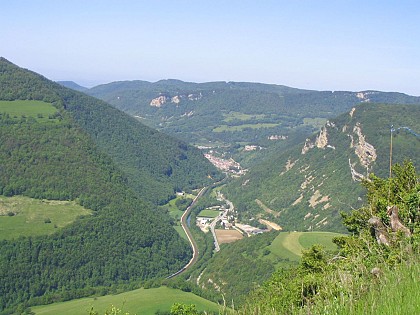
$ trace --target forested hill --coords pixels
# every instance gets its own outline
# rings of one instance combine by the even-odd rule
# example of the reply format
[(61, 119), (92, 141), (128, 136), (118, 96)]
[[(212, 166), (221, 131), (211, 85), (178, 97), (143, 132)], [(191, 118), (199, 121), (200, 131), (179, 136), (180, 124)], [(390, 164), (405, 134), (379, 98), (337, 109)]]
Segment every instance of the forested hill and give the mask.
[(174, 195), (175, 191), (188, 190), (208, 184), (221, 176), (216, 170), (204, 157), (200, 151), (180, 141), (158, 132), (140, 123), (128, 115), (99, 100), (65, 88), (34, 73), (20, 69), (4, 59), (0, 62), (4, 72), (1, 94), (2, 99), (26, 99), (43, 100), (47, 102), (55, 102), (57, 107), (62, 107), (93, 140), (105, 153), (109, 155), (124, 172), (128, 179), (128, 184), (144, 199), (157, 203), (164, 203)]
[(333, 118), (347, 111), (360, 102), (399, 104), (420, 104), (420, 98), (399, 93), (374, 91), (351, 92), (347, 91), (319, 91), (298, 89), (280, 85), (242, 82), (220, 82), (194, 83), (175, 80), (162, 80), (154, 83), (143, 81), (129, 81), (115, 82), (94, 87), (84, 92), (90, 95), (97, 97), (130, 114), (136, 116), (148, 125), (195, 144), (215, 147), (217, 145), (226, 147), (230, 146), (239, 152), (247, 145), (255, 145), (266, 147), (281, 141), (286, 147), (297, 143), (315, 131), (329, 118)]
[(395, 105), (364, 103), (355, 107), (349, 112), (327, 122), (322, 129), (304, 142), (282, 153), (272, 154), (266, 157), (265, 162), (251, 169), (249, 173), (227, 185), (224, 191), (229, 199), (234, 203), (243, 220), (257, 217), (274, 221), (287, 230), (343, 230), (341, 222), (340, 211), (348, 211), (362, 204), (363, 190), (359, 182), (371, 172), (381, 176), (387, 176), (389, 169), (390, 143), (391, 125), (396, 129), (393, 133), (393, 163), (411, 160), (416, 167), (420, 167), (420, 139), (418, 134), (420, 130), (420, 105)]
[[(181, 239), (163, 214), (156, 210), (153, 204), (143, 199), (158, 201), (166, 199), (177, 189), (186, 189), (201, 185), (211, 180), (208, 176), (218, 176), (212, 166), (193, 148), (155, 132), (101, 101), (67, 89), (32, 72), (21, 69), (2, 58), (0, 62), (0, 196), (24, 195), (35, 199), (72, 200), (90, 210), (92, 214), (82, 217), (62, 228), (58, 227), (52, 235), (24, 237), (12, 240), (1, 240), (0, 263), (0, 313), (20, 312), (28, 305), (75, 298), (99, 292), (104, 293), (116, 290), (123, 285), (127, 288), (138, 285), (140, 281), (156, 277), (163, 277), (180, 269), (190, 259), (191, 251), (187, 242)], [(148, 195), (149, 186), (163, 190), (153, 192), (153, 196)], [(137, 183), (132, 176), (139, 176)], [(7, 217), (2, 208), (1, 215)]]

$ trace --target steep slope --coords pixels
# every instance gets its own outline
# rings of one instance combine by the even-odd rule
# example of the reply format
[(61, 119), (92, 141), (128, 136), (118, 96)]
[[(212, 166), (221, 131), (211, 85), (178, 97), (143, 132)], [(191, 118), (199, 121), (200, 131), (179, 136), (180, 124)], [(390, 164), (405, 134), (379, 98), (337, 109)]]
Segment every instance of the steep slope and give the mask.
[(4, 66), (5, 73), (9, 72), (8, 80), (4, 80), (1, 95), (3, 99), (28, 99), (27, 95), (22, 95), (20, 85), (25, 84), (26, 91), (30, 91), (29, 98), (43, 100), (49, 102), (53, 101), (64, 107), (67, 112), (71, 113), (72, 118), (89, 134), (102, 151), (110, 155), (127, 176), (129, 185), (145, 199), (157, 203), (164, 203), (174, 195), (175, 191), (188, 190), (211, 183), (213, 179), (220, 175), (198, 150), (178, 140), (171, 138), (144, 125), (129, 116), (101, 101), (67, 89), (31, 73), (18, 71), (9, 64), (9, 68)]
[[(164, 215), (143, 199), (160, 200), (166, 198), (176, 189), (190, 188), (208, 181), (207, 175), (216, 173), (213, 167), (193, 148), (159, 134), (102, 102), (60, 86), (32, 72), (19, 68), (1, 57), (0, 62), (0, 116), (0, 193), (7, 196), (22, 195), (40, 199), (73, 200), (94, 211), (93, 215), (80, 218), (71, 224), (49, 236), (30, 237), (1, 242), (0, 263), (0, 311), (11, 312), (18, 307), (84, 296), (100, 291), (104, 293), (122, 286), (136, 286), (142, 280), (165, 276), (179, 270), (189, 259), (191, 251), (187, 243), (181, 239)], [(134, 141), (141, 149), (142, 157), (148, 154), (154, 157), (155, 167), (172, 166), (172, 174), (161, 174), (162, 169), (154, 170), (150, 161), (142, 165), (142, 160), (128, 161), (120, 167), (119, 163), (122, 158), (107, 150), (107, 146), (115, 145), (117, 149), (129, 152), (124, 158), (129, 159), (131, 154), (138, 154), (138, 148), (131, 148)], [(153, 180), (167, 189), (162, 196), (158, 190), (153, 197), (144, 195), (125, 172), (131, 170), (135, 174), (136, 166), (150, 177), (140, 177), (138, 181), (147, 186)], [(124, 137), (133, 140), (120, 143), (111, 143), (115, 134), (118, 142)], [(129, 126), (127, 133), (118, 130), (119, 124)], [(142, 141), (141, 135), (148, 137)]]
[[(372, 172), (385, 176), (389, 167), (390, 133), (391, 124), (395, 128), (406, 126), (414, 130), (419, 130), (420, 105), (391, 105), (363, 103), (335, 119), (328, 121), (318, 134), (314, 135), (301, 144), (283, 153), (270, 155), (261, 165), (255, 167), (246, 175), (227, 186), (225, 192), (234, 203), (242, 219), (248, 219), (264, 217), (279, 224), (285, 229), (294, 230), (338, 230), (342, 229), (339, 211), (348, 211), (362, 202), (363, 190), (358, 182)], [(405, 159), (411, 159), (417, 167), (420, 162), (420, 138), (403, 128), (393, 131), (393, 162), (401, 162)]]

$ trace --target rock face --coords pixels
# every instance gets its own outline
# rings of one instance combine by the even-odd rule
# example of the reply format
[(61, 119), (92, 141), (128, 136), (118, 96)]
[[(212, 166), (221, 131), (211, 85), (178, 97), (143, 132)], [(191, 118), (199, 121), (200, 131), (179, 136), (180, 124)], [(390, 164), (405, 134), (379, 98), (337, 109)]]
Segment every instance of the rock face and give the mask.
[(369, 144), (365, 139), (365, 137), (362, 133), (362, 131), (359, 123), (358, 123), (354, 126), (353, 131), (358, 137), (358, 143), (356, 144), (353, 143), (355, 149), (355, 153), (359, 158), (360, 162), (363, 166), (367, 168), (377, 159), (377, 155), (376, 150), (373, 145)]
[(319, 148), (324, 148), (326, 147), (328, 143), (327, 130), (326, 126), (323, 126), (318, 136), (315, 141), (315, 145)]
[(165, 96), (162, 95), (158, 97), (151, 100), (150, 104), (151, 105), (149, 106), (160, 107), (167, 102), (168, 98)]
[(159, 108), (166, 103), (170, 102), (171, 103), (178, 105), (180, 102), (181, 104), (182, 99), (186, 99), (190, 101), (196, 101), (201, 99), (202, 98), (202, 94), (201, 92), (197, 94), (180, 95), (168, 96), (164, 95), (160, 95), (157, 97), (151, 100), (150, 105), (151, 106), (157, 107)]

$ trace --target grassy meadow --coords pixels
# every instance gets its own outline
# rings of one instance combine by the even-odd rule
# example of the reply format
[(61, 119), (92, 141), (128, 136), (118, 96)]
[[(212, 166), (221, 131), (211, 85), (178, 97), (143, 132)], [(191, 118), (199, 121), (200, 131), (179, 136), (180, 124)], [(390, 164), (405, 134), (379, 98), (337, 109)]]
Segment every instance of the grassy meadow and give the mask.
[(42, 200), (34, 199), (22, 196), (6, 197), (0, 195), (0, 240), (17, 238), (20, 236), (34, 236), (47, 234), (51, 234), (57, 229), (69, 224), (75, 220), (78, 216), (87, 215), (91, 213), (90, 211), (72, 201), (64, 201)]
[(319, 244), (323, 246), (328, 250), (336, 250), (337, 248), (335, 244), (332, 241), (333, 237), (342, 236), (342, 234), (327, 232), (281, 232), (274, 240), (269, 247), (271, 254), (269, 255), (274, 255), (282, 259), (286, 259), (290, 261), (298, 262), (300, 259), (302, 250), (310, 247), (315, 244)]
[(31, 117), (41, 122), (53, 121), (56, 119), (49, 119), (50, 115), (54, 115), (58, 110), (52, 104), (40, 101), (30, 100), (17, 100), (15, 101), (0, 101), (0, 113), (5, 113), (9, 114), (11, 118)]
[(174, 227), (180, 236), (188, 241), (188, 238), (180, 223), (180, 220), (184, 212), (184, 211), (178, 209), (176, 205), (177, 200), (181, 199), (190, 198), (194, 200), (195, 196), (191, 194), (184, 194), (183, 196), (179, 196), (179, 195), (174, 199), (171, 200), (161, 208), (167, 209), (168, 212), (171, 217), (174, 221)]
[(218, 313), (220, 306), (212, 302), (188, 292), (184, 292), (180, 290), (166, 287), (160, 287), (149, 289), (139, 289), (115, 295), (109, 295), (91, 298), (85, 298), (42, 306), (33, 307), (32, 310), (37, 315), (87, 315), (92, 307), (100, 314), (105, 314), (106, 309), (110, 309), (112, 304), (120, 309), (125, 313), (141, 315), (154, 315), (158, 310), (163, 311), (169, 311), (172, 305), (176, 303), (195, 304), (198, 310), (203, 311), (212, 311)]
[(202, 217), (212, 218), (216, 218), (219, 215), (220, 211), (218, 210), (205, 209), (201, 211), (197, 216)]

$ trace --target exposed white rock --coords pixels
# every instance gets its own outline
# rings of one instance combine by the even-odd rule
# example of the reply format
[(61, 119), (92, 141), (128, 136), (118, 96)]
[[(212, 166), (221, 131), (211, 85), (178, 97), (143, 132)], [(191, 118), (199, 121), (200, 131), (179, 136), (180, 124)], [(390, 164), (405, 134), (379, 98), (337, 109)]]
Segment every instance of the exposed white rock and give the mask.
[(201, 92), (198, 94), (190, 94), (187, 96), (189, 100), (194, 101), (200, 100), (202, 98), (202, 94)]
[(371, 163), (375, 161), (377, 157), (377, 155), (376, 150), (373, 145), (369, 144), (365, 139), (365, 137), (362, 133), (362, 131), (359, 123), (357, 123), (353, 129), (353, 132), (357, 134), (358, 138), (358, 143), (354, 146), (355, 148), (355, 153), (359, 158), (361, 164), (365, 167), (369, 167)]
[(310, 149), (314, 148), (315, 144), (311, 142), (312, 141), (308, 138), (307, 138), (301, 152), (301, 154), (306, 154)]
[(295, 200), (292, 204), (292, 206), (294, 206), (300, 203), (303, 199), (303, 194), (301, 194), (299, 198)]
[(181, 100), (181, 97), (179, 95), (175, 95), (177, 96), (173, 96), (171, 99), (171, 102), (177, 104), (179, 104)]
[(328, 143), (327, 130), (325, 125), (321, 130), (315, 141), (315, 146), (316, 144), (317, 148), (325, 148), (327, 145)]
[(322, 195), (319, 190), (317, 190), (313, 193), (315, 194), (310, 198), (309, 203), (312, 208), (315, 208), (315, 206), (321, 203), (325, 203), (329, 201), (330, 200), (329, 196), (322, 196)]
[(286, 163), (285, 167), (285, 171), (281, 172), (280, 175), (282, 175), (288, 171), (293, 168), (293, 167), (297, 162), (300, 159), (298, 159), (294, 161), (293, 161), (289, 158), (287, 162)]
[(355, 113), (356, 108), (352, 108), (350, 112), (349, 113), (350, 117), (353, 117), (354, 111)]
[(288, 136), (280, 135), (270, 135), (269, 137), (268, 135), (268, 140), (285, 140), (289, 137)]
[(158, 97), (151, 100), (150, 105), (151, 106), (160, 107), (167, 102), (168, 98), (165, 96), (162, 95)]
[(354, 181), (360, 181), (364, 179), (365, 177), (365, 176), (359, 173), (354, 169), (355, 165), (355, 163), (352, 164), (350, 158), (349, 159), (349, 165), (351, 173), (352, 179)]

